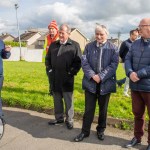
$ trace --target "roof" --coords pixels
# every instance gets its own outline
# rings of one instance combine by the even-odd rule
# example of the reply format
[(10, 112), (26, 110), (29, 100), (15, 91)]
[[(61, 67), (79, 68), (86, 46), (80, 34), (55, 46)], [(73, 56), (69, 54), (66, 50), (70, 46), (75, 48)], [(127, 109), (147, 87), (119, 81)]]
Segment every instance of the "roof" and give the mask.
[[(26, 32), (20, 35), (21, 42), (22, 41), (27, 41), (32, 37), (38, 33), (41, 34), (38, 32), (26, 31)], [(15, 40), (15, 41), (19, 41), (19, 40), (18, 36)]]
[(9, 37), (16, 38), (10, 34), (6, 33), (2, 33), (0, 36), (0, 39), (3, 40), (4, 40)]

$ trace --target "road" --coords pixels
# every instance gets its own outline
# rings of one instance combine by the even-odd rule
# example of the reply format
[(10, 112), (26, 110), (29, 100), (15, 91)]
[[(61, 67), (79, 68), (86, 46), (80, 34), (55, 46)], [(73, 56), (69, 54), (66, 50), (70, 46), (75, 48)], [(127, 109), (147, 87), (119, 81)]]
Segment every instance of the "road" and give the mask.
[[(126, 131), (107, 126), (105, 134), (106, 136), (104, 141), (99, 141), (96, 136), (96, 124), (93, 123), (92, 126), (91, 133), (89, 137), (84, 139), (84, 141), (77, 143), (73, 141), (74, 137), (79, 134), (81, 130), (82, 122), (81, 120), (75, 120), (74, 127), (74, 129), (70, 130), (66, 128), (65, 124), (53, 126), (49, 126), (47, 123), (50, 119), (54, 119), (54, 115), (48, 115), (46, 114), (33, 111), (15, 108), (5, 107), (2, 109), (4, 110), (6, 123), (5, 128), (5, 132), (3, 137), (0, 141), (0, 150), (125, 150), (127, 149), (123, 147), (125, 143), (127, 143), (133, 136), (133, 132), (131, 131)], [(131, 148), (131, 150), (145, 150), (147, 145), (147, 133), (143, 136), (143, 141), (142, 145), (139, 145), (134, 148)]]

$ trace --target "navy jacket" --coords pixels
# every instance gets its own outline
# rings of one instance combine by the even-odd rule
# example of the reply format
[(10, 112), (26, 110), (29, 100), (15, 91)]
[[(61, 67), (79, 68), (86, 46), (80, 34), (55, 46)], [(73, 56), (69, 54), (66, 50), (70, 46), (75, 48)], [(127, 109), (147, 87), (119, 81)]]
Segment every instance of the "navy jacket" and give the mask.
[(11, 53), (6, 51), (5, 50), (5, 46), (2, 40), (0, 40), (0, 76), (3, 76), (3, 63), (2, 59), (8, 59), (9, 58)]
[(119, 59), (117, 48), (115, 45), (108, 41), (101, 47), (98, 47), (97, 44), (97, 40), (86, 45), (84, 52), (82, 56), (81, 62), (84, 75), (83, 79), (82, 84), (84, 90), (88, 90), (89, 92), (96, 93), (96, 88), (97, 84), (92, 78), (93, 75), (98, 74), (101, 80), (100, 85), (100, 94), (102, 95), (113, 92), (116, 92), (116, 70), (118, 65)]
[(137, 91), (141, 91), (150, 92), (150, 41), (145, 43), (143, 39), (139, 39), (132, 44), (131, 48), (128, 53), (125, 60), (125, 67), (128, 78), (133, 71), (137, 73), (137, 74), (140, 79), (140, 80), (136, 82), (132, 82), (130, 79), (130, 86), (131, 90)]

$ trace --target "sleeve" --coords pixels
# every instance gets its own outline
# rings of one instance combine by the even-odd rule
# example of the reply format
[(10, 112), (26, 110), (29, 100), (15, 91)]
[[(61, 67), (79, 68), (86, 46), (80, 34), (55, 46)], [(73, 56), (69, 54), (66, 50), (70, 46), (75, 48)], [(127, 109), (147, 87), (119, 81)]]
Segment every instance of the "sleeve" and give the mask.
[(83, 71), (85, 75), (89, 80), (96, 74), (91, 67), (89, 63), (89, 62), (88, 58), (89, 60), (88, 53), (88, 46), (86, 46), (83, 54), (81, 59), (81, 63)]
[(79, 71), (81, 67), (81, 51), (80, 47), (78, 43), (76, 43), (75, 50), (75, 56), (72, 63), (71, 68), (69, 72), (71, 75), (76, 75)]
[(126, 46), (125, 42), (123, 42), (120, 47), (119, 51), (119, 55), (122, 60), (124, 57), (124, 52), (126, 48)]

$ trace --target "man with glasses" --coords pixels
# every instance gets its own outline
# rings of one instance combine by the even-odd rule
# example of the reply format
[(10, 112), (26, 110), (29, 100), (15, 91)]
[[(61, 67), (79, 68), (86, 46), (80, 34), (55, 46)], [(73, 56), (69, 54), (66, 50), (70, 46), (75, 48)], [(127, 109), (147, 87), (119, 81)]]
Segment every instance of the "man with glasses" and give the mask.
[[(139, 27), (138, 27), (141, 38), (135, 41), (132, 45), (126, 57), (125, 62), (126, 75), (130, 78), (131, 97), (132, 99), (132, 109), (134, 116), (134, 137), (129, 143), (124, 146), (128, 148), (132, 147), (138, 144), (141, 144), (141, 139), (144, 133), (144, 115), (146, 107), (147, 107), (148, 116), (150, 117), (150, 18), (145, 18), (140, 21)], [(148, 129), (148, 145), (146, 149), (146, 150), (150, 150), (150, 122), (149, 120)]]

